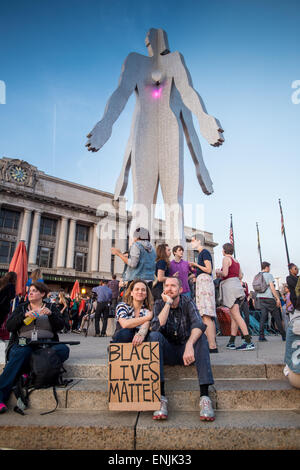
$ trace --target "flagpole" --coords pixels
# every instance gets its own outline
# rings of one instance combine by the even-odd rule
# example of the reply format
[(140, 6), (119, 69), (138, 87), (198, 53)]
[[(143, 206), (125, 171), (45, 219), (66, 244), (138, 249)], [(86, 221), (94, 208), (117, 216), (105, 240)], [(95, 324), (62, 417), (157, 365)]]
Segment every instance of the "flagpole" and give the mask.
[(236, 258), (235, 247), (234, 237), (233, 226), (232, 218), (232, 214), (230, 214), (231, 220), (231, 226), (230, 224), (231, 229), (232, 241), (234, 252), (234, 258)]
[(281, 230), (282, 234), (284, 237), (285, 245), (287, 260), (288, 264), (290, 264), (290, 261), (288, 249), (286, 236), (284, 223), (283, 214), (281, 203), (281, 201), (279, 198), (279, 204), (281, 216)]
[(258, 223), (256, 223), (257, 232), (258, 248), (259, 252), (260, 262), (261, 270), (262, 268), (262, 258), (261, 251), (260, 238), (259, 234)]

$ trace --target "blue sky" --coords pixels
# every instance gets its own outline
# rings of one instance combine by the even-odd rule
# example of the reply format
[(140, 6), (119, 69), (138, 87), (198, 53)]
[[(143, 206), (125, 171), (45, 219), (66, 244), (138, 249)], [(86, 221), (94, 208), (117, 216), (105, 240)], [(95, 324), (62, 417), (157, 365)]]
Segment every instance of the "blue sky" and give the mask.
[[(0, 155), (25, 160), (49, 174), (113, 193), (129, 133), (134, 101), (133, 96), (114, 127), (111, 139), (98, 153), (92, 154), (85, 149), (86, 135), (102, 116), (107, 100), (117, 85), (123, 61), (131, 51), (148, 55), (143, 40), (150, 26), (167, 30), (171, 51), (180, 50), (192, 76), (194, 87), (201, 95), (209, 113), (219, 119), (225, 131), (225, 144), (217, 149), (212, 147), (200, 136), (204, 158), (214, 184), (214, 195), (205, 196), (198, 185), (191, 157), (185, 146), (185, 182), (184, 203), (189, 204), (204, 204), (204, 229), (213, 232), (215, 241), (220, 244), (215, 251), (216, 266), (221, 264), (221, 245), (228, 240), (230, 217), (232, 212), (237, 255), (247, 280), (251, 281), (259, 266), (255, 223), (259, 224), (263, 259), (271, 261), (273, 274), (284, 279), (286, 272), (286, 255), (280, 229), (279, 197), (282, 202), (291, 261), (300, 265), (299, 241), (300, 231), (298, 200), (300, 161), (300, 104), (292, 103), (292, 83), (300, 78), (300, 30), (299, 25), (300, 5), (298, 1), (256, 0), (201, 1), (197, 0), (149, 2), (123, 0), (51, 1), (26, 0), (0, 3), (0, 79), (6, 83), (6, 105), (0, 104)], [(126, 193), (130, 204), (132, 198), (131, 186)], [(195, 222), (187, 216), (186, 224)]]

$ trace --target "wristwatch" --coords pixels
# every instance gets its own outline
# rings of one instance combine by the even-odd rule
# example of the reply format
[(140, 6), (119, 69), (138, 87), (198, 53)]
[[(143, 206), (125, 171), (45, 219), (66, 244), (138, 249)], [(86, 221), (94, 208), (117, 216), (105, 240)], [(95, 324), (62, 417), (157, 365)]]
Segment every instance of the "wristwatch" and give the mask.
[(171, 302), (167, 301), (166, 304), (170, 306), (172, 305), (173, 301)]

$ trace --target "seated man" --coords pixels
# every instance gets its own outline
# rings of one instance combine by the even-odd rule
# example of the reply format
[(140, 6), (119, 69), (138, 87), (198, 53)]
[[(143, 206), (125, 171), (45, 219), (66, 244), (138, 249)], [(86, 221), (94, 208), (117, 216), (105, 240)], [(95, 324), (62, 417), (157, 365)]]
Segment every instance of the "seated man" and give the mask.
[(167, 404), (164, 387), (164, 364), (173, 365), (183, 365), (187, 366), (195, 362), (197, 370), (200, 389), (200, 420), (211, 421), (215, 420), (214, 412), (210, 398), (208, 396), (208, 386), (214, 383), (210, 362), (209, 349), (207, 339), (204, 333), (206, 327), (202, 320), (195, 304), (191, 299), (180, 295), (182, 291), (181, 281), (177, 278), (167, 278), (164, 284), (164, 291), (162, 294), (162, 300), (156, 300), (154, 307), (154, 315), (151, 325), (151, 333), (149, 334), (148, 341), (159, 341), (160, 361), (161, 391), (161, 406), (160, 410), (153, 413), (153, 419), (166, 419), (168, 415)]

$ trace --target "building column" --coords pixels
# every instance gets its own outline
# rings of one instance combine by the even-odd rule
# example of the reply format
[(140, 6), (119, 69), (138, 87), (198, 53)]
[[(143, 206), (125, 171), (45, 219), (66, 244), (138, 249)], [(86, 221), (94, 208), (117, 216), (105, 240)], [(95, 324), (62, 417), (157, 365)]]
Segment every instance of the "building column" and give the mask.
[(35, 209), (32, 229), (30, 247), (29, 252), (29, 256), (28, 260), (29, 264), (36, 264), (37, 255), (39, 238), (40, 227), (41, 213), (40, 211), (36, 210)]
[(76, 220), (72, 219), (70, 221), (68, 244), (67, 256), (66, 267), (70, 269), (73, 269), (74, 263), (74, 253), (75, 245), (76, 225)]
[(24, 209), (23, 219), (20, 237), (20, 240), (23, 240), (25, 243), (27, 251), (28, 251), (29, 234), (30, 228), (31, 216), (32, 210)]
[(56, 263), (58, 268), (62, 268), (65, 266), (66, 250), (67, 235), (68, 223), (68, 219), (64, 217), (61, 217), (61, 221), (59, 238), (58, 249), (57, 259), (57, 263)]
[[(105, 236), (103, 233), (102, 228), (101, 226), (100, 233), (100, 246), (99, 267), (99, 271), (102, 272), (109, 274), (111, 273), (111, 252), (112, 242), (111, 237)], [(101, 233), (102, 231), (102, 235), (101, 237)]]
[(97, 232), (97, 224), (94, 224), (93, 229), (93, 235), (92, 248), (91, 267), (91, 271), (94, 272), (98, 272), (99, 270), (98, 268), (99, 264), (99, 240)]

